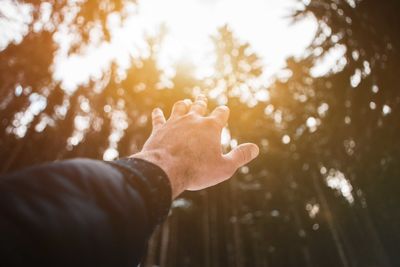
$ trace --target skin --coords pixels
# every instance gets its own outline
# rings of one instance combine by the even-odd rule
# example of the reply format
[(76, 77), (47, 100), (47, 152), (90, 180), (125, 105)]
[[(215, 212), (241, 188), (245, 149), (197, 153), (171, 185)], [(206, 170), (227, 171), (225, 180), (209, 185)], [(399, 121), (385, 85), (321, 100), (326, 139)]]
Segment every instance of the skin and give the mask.
[(157, 165), (165, 171), (169, 178), (171, 184), (173, 199), (186, 190), (200, 190), (220, 183), (232, 177), (238, 168), (248, 163), (259, 155), (259, 150), (256, 144), (249, 143), (241, 144), (227, 154), (223, 154), (220, 141), (221, 139), (221, 133), (229, 118), (229, 108), (225, 106), (219, 106), (207, 116), (207, 99), (204, 95), (199, 95), (193, 104), (191, 100), (182, 100), (174, 104), (170, 117), (167, 121), (161, 109), (157, 108), (153, 111), (152, 115), (153, 131), (140, 152), (131, 156), (131, 157), (144, 159)]

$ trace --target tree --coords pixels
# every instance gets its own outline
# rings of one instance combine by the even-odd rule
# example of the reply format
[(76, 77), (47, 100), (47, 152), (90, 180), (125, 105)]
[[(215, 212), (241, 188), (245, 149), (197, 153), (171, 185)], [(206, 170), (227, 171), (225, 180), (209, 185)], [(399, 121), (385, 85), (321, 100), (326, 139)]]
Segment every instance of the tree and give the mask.
[[(52, 65), (61, 48), (56, 36), (62, 31), (74, 37), (64, 53), (83, 55), (88, 47), (112, 41), (112, 31), (107, 21), (117, 15), (123, 24), (123, 18), (131, 14), (133, 1), (96, 1), (19, 1), (21, 7), (30, 6), (32, 19), (25, 23), (27, 29), (20, 39), (6, 45), (0, 53), (0, 157), (2, 172), (39, 162), (79, 156), (110, 159), (139, 150), (150, 130), (149, 115), (152, 108), (159, 106), (168, 111), (176, 100), (190, 97), (197, 92), (205, 92), (211, 97), (211, 108), (218, 104), (228, 104), (231, 109), (231, 117), (226, 132), (231, 136), (225, 150), (247, 140), (260, 145), (261, 154), (257, 161), (241, 169), (232, 180), (202, 192), (186, 193), (173, 204), (172, 216), (156, 233), (151, 241), (145, 267), (159, 264), (164, 266), (396, 266), (400, 264), (397, 253), (400, 235), (397, 225), (400, 220), (398, 182), (400, 161), (399, 129), (399, 104), (398, 79), (400, 38), (398, 32), (400, 4), (395, 0), (388, 0), (385, 4), (370, 0), (321, 0), (299, 1), (299, 9), (292, 15), (295, 21), (311, 14), (320, 26), (313, 42), (302, 57), (286, 59), (286, 71), (291, 77), (276, 80), (269, 88), (264, 88), (260, 80), (264, 67), (250, 45), (238, 39), (228, 26), (221, 27), (212, 39), (215, 50), (214, 73), (202, 81), (197, 80), (190, 62), (180, 62), (175, 67), (175, 77), (168, 77), (158, 65), (158, 47), (163, 43), (164, 30), (146, 39), (147, 52), (140, 57), (131, 57), (129, 66), (124, 68), (113, 61), (100, 77), (69, 91), (53, 78)], [(318, 66), (332, 53), (339, 57), (329, 72), (318, 75)], [(10, 21), (7, 12), (1, 11), (0, 19)]]
[[(238, 189), (233, 202), (229, 190), (229, 182), (212, 189), (208, 194), (183, 196), (188, 203), (177, 208), (169, 223), (170, 229), (186, 229), (188, 223), (196, 241), (183, 239), (177, 232), (169, 232), (169, 240), (179, 240), (169, 244), (168, 253), (170, 261), (163, 261), (169, 266), (189, 264), (193, 266), (367, 266), (397, 266), (398, 262), (395, 250), (400, 239), (395, 226), (399, 221), (399, 213), (395, 206), (399, 203), (396, 180), (399, 175), (398, 115), (399, 95), (396, 89), (399, 57), (399, 38), (394, 25), (398, 25), (399, 4), (394, 0), (384, 4), (373, 1), (311, 1), (294, 15), (295, 20), (311, 13), (319, 22), (319, 29), (312, 44), (303, 58), (287, 60), (287, 69), (291, 76), (286, 80), (277, 80), (269, 90), (270, 100), (265, 103), (259, 102), (250, 108), (240, 101), (241, 94), (232, 93), (241, 83), (249, 80), (247, 76), (241, 81), (230, 64), (237, 53), (231, 40), (225, 44), (222, 37), (216, 39), (220, 51), (226, 49), (227, 53), (218, 53), (216, 72), (210, 87), (220, 89), (219, 93), (209, 92), (221, 103), (229, 103), (233, 110), (229, 127), (234, 140), (248, 140), (257, 142), (262, 149), (262, 155), (254, 164), (241, 170), (231, 183), (236, 184)], [(321, 76), (315, 76), (315, 68), (332, 52), (342, 54), (331, 71)], [(235, 226), (239, 221), (241, 254), (237, 254), (235, 248)], [(223, 37), (231, 34), (226, 29), (219, 32)], [(195, 251), (186, 251), (184, 247), (196, 247)], [(213, 190), (220, 198), (211, 195)], [(197, 223), (201, 217), (202, 224)]]

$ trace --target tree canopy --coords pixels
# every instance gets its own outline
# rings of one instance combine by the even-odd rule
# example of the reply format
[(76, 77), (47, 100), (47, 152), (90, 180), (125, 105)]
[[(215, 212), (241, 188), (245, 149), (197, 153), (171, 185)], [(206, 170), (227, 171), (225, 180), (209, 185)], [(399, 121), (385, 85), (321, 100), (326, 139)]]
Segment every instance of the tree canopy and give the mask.
[[(162, 45), (165, 32), (161, 28), (158, 34), (145, 37), (148, 53), (130, 57), (128, 68), (113, 61), (98, 78), (94, 78), (74, 90), (66, 90), (54, 77), (54, 64), (60, 54), (83, 54), (88, 47), (111, 41), (110, 19), (116, 16), (122, 25), (127, 16), (135, 12), (136, 2), (127, 0), (63, 1), (9, 1), (10, 9), (0, 8), (1, 35), (6, 39), (16, 24), (23, 28), (0, 49), (0, 168), (2, 173), (37, 163), (75, 157), (106, 159), (126, 156), (140, 149), (150, 131), (149, 115), (152, 109), (158, 106), (168, 113), (174, 102), (201, 92), (208, 94), (212, 105), (225, 104), (231, 108), (231, 117), (226, 132), (230, 139), (223, 147), (227, 150), (244, 141), (255, 142), (261, 147), (261, 155), (256, 161), (240, 169), (232, 180), (205, 191), (186, 193), (174, 202), (171, 215), (165, 224), (158, 229), (150, 243), (144, 266), (398, 266), (400, 259), (397, 255), (400, 239), (399, 185), (400, 169), (400, 94), (398, 89), (400, 64), (399, 0), (388, 0), (383, 3), (373, 0), (318, 0), (298, 1), (298, 9), (291, 14), (294, 22), (310, 15), (318, 21), (318, 30), (312, 43), (301, 57), (286, 59), (286, 78), (277, 78), (268, 89), (255, 82), (264, 72), (262, 62), (249, 43), (242, 42), (226, 24), (212, 36), (215, 60), (212, 74), (199, 81), (190, 62), (181, 62), (175, 66), (175, 76), (168, 78), (158, 63), (158, 47)], [(332, 54), (339, 55), (333, 67), (326, 73), (318, 74), (318, 66)], [(29, 19), (21, 22), (9, 15), (12, 9), (29, 14)], [(66, 44), (59, 40), (60, 33), (71, 37)], [(272, 25), (260, 25), (260, 35), (263, 29)]]

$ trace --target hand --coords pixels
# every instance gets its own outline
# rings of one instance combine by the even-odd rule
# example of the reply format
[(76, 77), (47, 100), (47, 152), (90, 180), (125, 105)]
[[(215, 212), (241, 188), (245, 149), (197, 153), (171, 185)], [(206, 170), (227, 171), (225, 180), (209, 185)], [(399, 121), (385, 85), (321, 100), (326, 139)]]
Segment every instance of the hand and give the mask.
[(225, 106), (218, 106), (209, 116), (205, 116), (207, 109), (207, 99), (203, 96), (199, 96), (193, 104), (191, 100), (185, 100), (177, 102), (173, 107), (170, 117), (167, 122), (161, 109), (155, 109), (152, 114), (153, 129), (151, 135), (140, 152), (131, 157), (144, 159), (157, 165), (163, 169), (169, 177), (172, 188), (173, 198), (177, 197), (181, 193), (186, 190), (200, 190), (215, 185), (228, 179), (233, 175), (238, 168), (246, 164), (258, 156), (259, 150), (257, 145), (249, 143), (240, 145), (227, 154), (223, 155), (220, 141), (222, 129), (226, 125), (229, 115), (229, 108)]

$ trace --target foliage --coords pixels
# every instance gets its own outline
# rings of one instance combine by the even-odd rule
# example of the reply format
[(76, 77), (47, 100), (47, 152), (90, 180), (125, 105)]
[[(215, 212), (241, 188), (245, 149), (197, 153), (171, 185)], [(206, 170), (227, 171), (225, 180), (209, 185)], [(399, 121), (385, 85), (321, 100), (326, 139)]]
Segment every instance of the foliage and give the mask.
[[(0, 161), (3, 172), (40, 162), (73, 157), (109, 158), (127, 155), (139, 149), (150, 131), (149, 115), (152, 108), (160, 106), (167, 112), (176, 100), (190, 97), (199, 90), (208, 93), (215, 104), (228, 104), (232, 111), (228, 129), (232, 139), (226, 150), (244, 141), (257, 142), (262, 152), (258, 160), (240, 170), (233, 180), (206, 191), (185, 194), (175, 203), (172, 215), (150, 242), (146, 265), (180, 266), (396, 266), (400, 264), (397, 252), (400, 236), (397, 225), (400, 221), (399, 204), (400, 147), (397, 138), (400, 134), (398, 124), (400, 120), (398, 82), (400, 38), (398, 32), (400, 4), (395, 0), (388, 0), (383, 4), (373, 0), (307, 0), (292, 16), (295, 21), (311, 14), (320, 26), (314, 40), (302, 58), (288, 58), (286, 70), (290, 77), (276, 81), (269, 89), (263, 88), (256, 81), (264, 73), (260, 60), (249, 45), (238, 40), (228, 26), (221, 27), (213, 38), (216, 58), (213, 75), (201, 81), (195, 78), (188, 63), (179, 63), (169, 85), (157, 62), (157, 47), (163, 43), (163, 33), (147, 39), (149, 55), (130, 59), (131, 65), (125, 69), (113, 62), (100, 78), (80, 87), (72, 92), (65, 90), (53, 77), (52, 67), (61, 47), (57, 37), (61, 30), (75, 36), (68, 46), (67, 53), (84, 53), (86, 46), (110, 41), (112, 34), (107, 22), (110, 16), (120, 16), (122, 22), (133, 1), (95, 1), (22, 1), (31, 6), (32, 19), (22, 40), (9, 44), (0, 53)], [(318, 75), (318, 66), (332, 54), (340, 55), (330, 72)], [(260, 94), (269, 96), (268, 101), (260, 100)], [(40, 24), (46, 11), (49, 18)]]

